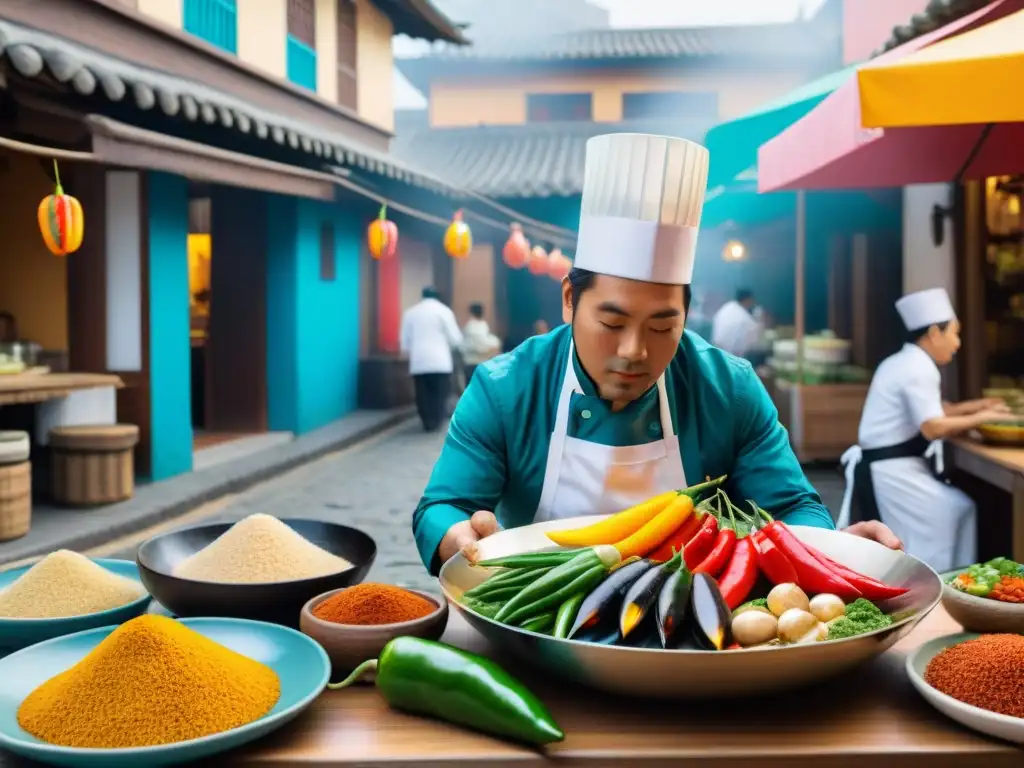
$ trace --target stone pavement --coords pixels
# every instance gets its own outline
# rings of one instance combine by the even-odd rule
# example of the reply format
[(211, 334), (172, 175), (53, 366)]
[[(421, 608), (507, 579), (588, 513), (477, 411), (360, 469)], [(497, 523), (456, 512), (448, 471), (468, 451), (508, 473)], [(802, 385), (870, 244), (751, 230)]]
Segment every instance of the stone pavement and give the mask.
[[(436, 580), (425, 571), (418, 557), (411, 530), (411, 517), (441, 447), (443, 434), (425, 434), (415, 419), (383, 436), (339, 454), (334, 454), (249, 489), (206, 518), (210, 522), (233, 522), (257, 511), (283, 517), (301, 517), (341, 523), (361, 529), (374, 538), (378, 546), (378, 556), (366, 580), (436, 591)], [(814, 469), (808, 475), (835, 514), (840, 506), (843, 488), (841, 477), (836, 470)], [(120, 551), (102, 553), (108, 557), (134, 559), (138, 543), (132, 543)], [(192, 526), (202, 521), (190, 520)]]

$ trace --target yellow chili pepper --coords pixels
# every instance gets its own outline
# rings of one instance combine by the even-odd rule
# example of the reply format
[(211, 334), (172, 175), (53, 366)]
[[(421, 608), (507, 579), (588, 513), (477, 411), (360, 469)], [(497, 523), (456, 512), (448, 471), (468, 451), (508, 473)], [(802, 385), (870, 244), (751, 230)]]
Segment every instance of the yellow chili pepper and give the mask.
[(547, 537), (562, 547), (585, 547), (603, 544), (614, 544), (631, 535), (653, 519), (675, 499), (680, 495), (674, 490), (659, 495), (591, 525), (581, 528), (548, 532)]
[(680, 495), (656, 516), (632, 534), (614, 544), (623, 559), (635, 556), (643, 557), (656, 549), (667, 540), (694, 511), (693, 501), (689, 496)]

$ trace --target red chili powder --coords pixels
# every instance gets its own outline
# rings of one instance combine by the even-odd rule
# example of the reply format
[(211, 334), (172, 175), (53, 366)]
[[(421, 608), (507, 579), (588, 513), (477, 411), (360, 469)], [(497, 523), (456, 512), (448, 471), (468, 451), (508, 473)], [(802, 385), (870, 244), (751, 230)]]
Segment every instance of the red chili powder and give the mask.
[(364, 583), (343, 590), (312, 608), (313, 615), (322, 620), (334, 623), (352, 625), (377, 625), (404, 622), (424, 617), (437, 610), (437, 605), (420, 595), (393, 585), (370, 583)]
[(989, 711), (1024, 719), (1024, 636), (1011, 634), (989, 634), (948, 648), (934, 657), (926, 669), (925, 680), (929, 685), (959, 701)]

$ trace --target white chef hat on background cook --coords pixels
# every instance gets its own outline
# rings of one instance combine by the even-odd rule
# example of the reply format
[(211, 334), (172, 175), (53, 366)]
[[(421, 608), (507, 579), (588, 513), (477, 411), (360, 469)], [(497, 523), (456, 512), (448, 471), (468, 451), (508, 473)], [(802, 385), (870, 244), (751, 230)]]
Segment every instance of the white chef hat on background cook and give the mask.
[(951, 300), (946, 290), (942, 288), (934, 288), (908, 294), (897, 300), (895, 306), (907, 330), (910, 331), (929, 328), (930, 326), (950, 322), (956, 317)]
[(594, 272), (643, 281), (670, 284), (687, 284), (691, 282), (696, 252), (697, 235), (707, 184), (709, 153), (705, 147), (684, 139), (644, 134), (618, 133), (593, 137), (587, 142), (584, 187), (582, 193), (581, 214), (574, 265)]

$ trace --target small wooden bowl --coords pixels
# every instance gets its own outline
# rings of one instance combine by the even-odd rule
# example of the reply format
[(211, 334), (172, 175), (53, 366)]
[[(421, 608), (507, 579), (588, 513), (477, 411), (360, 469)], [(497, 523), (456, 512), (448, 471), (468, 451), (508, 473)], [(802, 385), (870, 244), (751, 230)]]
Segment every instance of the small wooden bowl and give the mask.
[(332, 679), (342, 674), (346, 674), (364, 661), (377, 657), (390, 640), (400, 636), (412, 636), (432, 640), (438, 640), (445, 631), (449, 614), (448, 603), (444, 599), (419, 590), (407, 590), (430, 601), (438, 607), (426, 616), (411, 621), (376, 625), (347, 625), (328, 622), (318, 618), (313, 613), (313, 608), (345, 589), (337, 589), (322, 594), (309, 600), (302, 608), (300, 618), (300, 630), (319, 643), (326, 651), (331, 661), (333, 669)]

